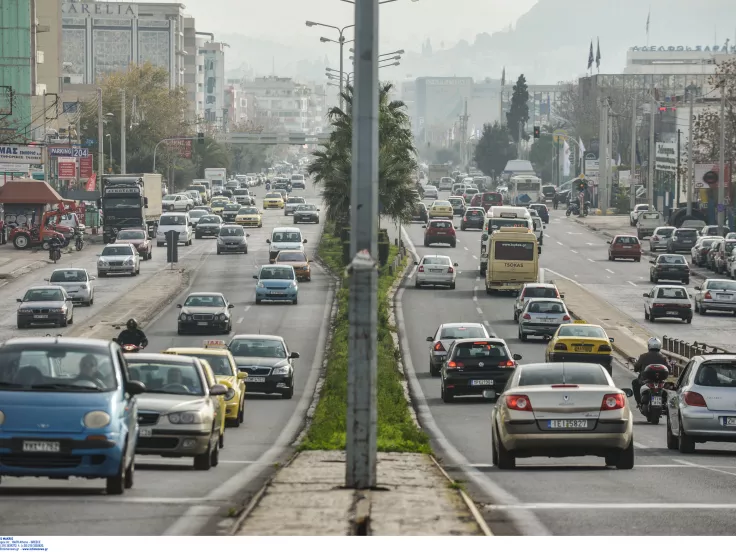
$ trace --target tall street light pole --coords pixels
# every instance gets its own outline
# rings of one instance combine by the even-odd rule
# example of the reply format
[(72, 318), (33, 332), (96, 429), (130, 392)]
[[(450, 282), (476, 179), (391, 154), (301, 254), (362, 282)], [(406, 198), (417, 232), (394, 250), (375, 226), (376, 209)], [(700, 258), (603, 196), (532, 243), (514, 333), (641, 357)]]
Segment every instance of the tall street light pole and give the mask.
[(126, 96), (125, 89), (121, 89), (121, 147), (120, 162), (121, 174), (127, 174), (126, 157)]
[(693, 139), (694, 105), (694, 98), (697, 88), (693, 83), (686, 88), (686, 91), (689, 95), (689, 104), (688, 141), (688, 156), (687, 179), (686, 183), (687, 189), (687, 200), (686, 213), (688, 217), (692, 216), (693, 191), (694, 181)]
[[(339, 35), (339, 60), (340, 82), (340, 110), (344, 109), (343, 90), (343, 81), (344, 83), (343, 74), (343, 49), (346, 42), (344, 37), (344, 33), (347, 29), (357, 26), (354, 24), (345, 26), (341, 28), (339, 27), (316, 22), (310, 21), (306, 21), (305, 23), (307, 27), (319, 26), (333, 29), (338, 31)], [(330, 40), (321, 40), (321, 41), (325, 42)]]
[(717, 215), (717, 220), (719, 236), (724, 236), (725, 210), (726, 165), (725, 160), (725, 129), (726, 125), (725, 114), (725, 110), (727, 89), (725, 80), (722, 80), (720, 84), (721, 99), (720, 104), (720, 128), (719, 161), (719, 181), (718, 192)]

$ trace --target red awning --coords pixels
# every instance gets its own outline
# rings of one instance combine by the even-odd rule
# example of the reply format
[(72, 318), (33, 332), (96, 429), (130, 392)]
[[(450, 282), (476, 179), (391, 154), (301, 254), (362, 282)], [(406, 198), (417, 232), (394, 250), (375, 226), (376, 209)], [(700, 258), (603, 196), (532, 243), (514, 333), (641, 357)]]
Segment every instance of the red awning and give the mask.
[(0, 204), (58, 204), (63, 198), (48, 184), (44, 181), (34, 180), (10, 180), (0, 187)]

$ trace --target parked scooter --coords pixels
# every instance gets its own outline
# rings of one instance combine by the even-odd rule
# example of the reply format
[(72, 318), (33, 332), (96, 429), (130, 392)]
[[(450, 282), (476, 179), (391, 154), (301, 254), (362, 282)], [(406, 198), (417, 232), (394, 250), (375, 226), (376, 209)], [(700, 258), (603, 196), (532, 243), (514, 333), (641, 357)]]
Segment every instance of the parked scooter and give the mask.
[(569, 202), (566, 212), (566, 216), (568, 217), (572, 214), (578, 216), (579, 216), (580, 212), (579, 206), (577, 202), (571, 202), (570, 204)]
[(83, 234), (78, 228), (75, 228), (75, 246), (77, 251), (81, 251), (84, 247), (85, 244)]
[[(655, 425), (659, 423), (661, 415), (667, 415), (666, 389), (668, 389), (666, 381), (670, 374), (668, 366), (661, 364), (652, 364), (645, 367), (641, 374), (640, 379), (642, 383), (640, 390), (640, 401), (639, 410), (642, 415), (646, 417), (648, 422)], [(636, 362), (636, 359), (631, 357), (630, 362)]]

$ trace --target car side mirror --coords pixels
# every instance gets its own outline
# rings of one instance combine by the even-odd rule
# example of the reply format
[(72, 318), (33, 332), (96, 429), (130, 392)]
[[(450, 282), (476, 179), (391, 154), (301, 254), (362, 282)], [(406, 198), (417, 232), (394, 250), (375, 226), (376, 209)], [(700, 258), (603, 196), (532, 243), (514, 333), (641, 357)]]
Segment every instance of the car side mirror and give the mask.
[(697, 291), (700, 291), (701, 290), (701, 286), (696, 286), (693, 288)]
[(514, 354), (513, 353), (512, 358), (517, 361), (522, 360), (522, 355), (518, 354)]
[(307, 238), (306, 240), (305, 238), (302, 243), (305, 244), (308, 242)]
[(300, 354), (297, 352), (291, 352), (289, 356), (290, 359), (298, 359), (300, 358)]
[(229, 304), (228, 307), (228, 309), (230, 309), (234, 308), (234, 305), (233, 304)]
[(125, 390), (127, 394), (133, 395), (137, 395), (145, 393), (146, 389), (145, 385), (141, 382), (136, 380), (131, 380), (133, 381), (128, 381), (125, 385)]
[(96, 254), (96, 257), (101, 257), (101, 254)]
[(425, 229), (427, 228), (427, 225), (423, 225), (422, 228)]
[(655, 263), (656, 265), (656, 261), (652, 260), (650, 261), (649, 262), (649, 263), (654, 265)]
[(178, 309), (182, 308), (182, 305), (181, 304), (177, 304), (176, 307), (176, 308), (180, 308)]
[(429, 337), (427, 337), (426, 340), (428, 342), (433, 342), (434, 340), (435, 339), (431, 336)]
[(649, 294), (648, 293), (644, 293), (641, 295), (645, 298), (648, 298), (649, 296)]
[(258, 275), (253, 275), (252, 278), (257, 280), (258, 279)]
[(453, 265), (454, 267), (458, 267), (460, 265), (458, 263), (454, 263)]
[(559, 297), (560, 299), (564, 299), (565, 298), (565, 294), (560, 294)]
[(22, 299), (18, 298), (17, 301), (18, 303), (22, 303), (23, 302)]
[(228, 389), (227, 388), (227, 387), (221, 384), (214, 384), (210, 389), (210, 395), (213, 396), (221, 396), (226, 394)]
[(609, 338), (609, 342), (614, 343), (614, 338), (610, 337)]
[(266, 243), (270, 244), (272, 242), (270, 241), (272, 240), (268, 239), (267, 238)]
[(248, 377), (248, 373), (243, 371), (238, 371), (237, 376), (238, 379), (241, 380), (245, 379)]
[(610, 244), (612, 243), (610, 240), (605, 243)]
[(456, 226), (454, 226), (454, 229), (456, 230), (459, 228)]
[(415, 262), (412, 264), (417, 265), (419, 264), (417, 261), (413, 261)]
[(628, 398), (631, 398), (634, 394), (632, 389), (628, 388), (623, 388), (621, 389)]

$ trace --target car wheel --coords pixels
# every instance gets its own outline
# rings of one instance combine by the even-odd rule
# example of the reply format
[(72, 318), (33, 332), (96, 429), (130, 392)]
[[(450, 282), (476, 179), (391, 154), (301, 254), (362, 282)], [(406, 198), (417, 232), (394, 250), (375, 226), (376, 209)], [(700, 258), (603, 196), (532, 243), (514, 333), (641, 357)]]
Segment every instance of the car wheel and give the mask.
[(125, 473), (125, 478), (124, 485), (125, 489), (130, 489), (134, 486), (135, 468), (135, 461), (133, 457)]
[(491, 447), (492, 457), (492, 465), (497, 467), (498, 463), (497, 447), (496, 438), (496, 432), (493, 428), (492, 431), (492, 444), (491, 442), (492, 448)]
[(195, 239), (201, 239), (202, 237), (202, 235), (200, 234), (195, 234)]
[(220, 249), (218, 247), (217, 251), (217, 255), (220, 255), (221, 253)]
[(239, 407), (238, 420), (241, 425), (244, 421), (244, 399), (242, 399)]
[(165, 244), (165, 242), (157, 242), (157, 247), (163, 247)]
[(650, 316), (649, 315), (647, 311), (646, 310), (645, 308), (644, 313), (645, 320), (649, 321)]
[(656, 319), (650, 312), (649, 320), (651, 323), (655, 323)]
[(212, 451), (211, 456), (211, 465), (212, 467), (216, 467), (219, 463), (219, 446), (215, 446)]
[(287, 399), (287, 400), (292, 398), (294, 393), (294, 389), (293, 386), (288, 389), (288, 390), (281, 394), (281, 396), (283, 399)]
[(440, 369), (434, 366), (430, 361), (429, 366), (429, 370), (430, 376), (435, 377), (440, 375)]
[(449, 289), (453, 290), (456, 289), (456, 283), (454, 282), (450, 284)]
[(258, 305), (261, 304), (263, 300), (256, 298), (255, 302), (257, 306)]
[(209, 470), (212, 466), (212, 448), (211, 443), (205, 452), (201, 454), (194, 456), (193, 465), (195, 470), (200, 471), (205, 471)]
[(520, 328), (519, 327), (518, 334), (518, 338), (523, 342), (527, 342), (528, 340), (528, 336), (527, 336), (522, 332)]
[(507, 450), (503, 444), (502, 439), (498, 435), (496, 436), (497, 450), (498, 468), (502, 470), (508, 470), (515, 469), (515, 457), (512, 453)]
[(636, 262), (641, 262), (641, 257), (637, 257), (636, 260)]
[(690, 281), (689, 279), (685, 279), (684, 281), (683, 279), (683, 284), (685, 285), (689, 285)]
[(692, 317), (690, 317), (686, 319), (686, 323), (689, 324), (693, 323), (692, 322)]
[(450, 242), (452, 243), (450, 244), (452, 248), (456, 248), (456, 241), (452, 241), (454, 242)]
[(426, 240), (424, 240), (424, 247), (429, 247), (430, 245), (430, 243)]
[(666, 432), (666, 445), (669, 450), (678, 450), (678, 438), (673, 435), (669, 417), (667, 417)]
[(691, 438), (685, 434), (682, 424), (681, 417), (680, 420), (680, 434), (678, 438), (678, 447), (679, 452), (686, 454), (692, 454), (695, 450), (695, 441)]
[(466, 226), (465, 225), (461, 225), (461, 231), (465, 231), (466, 230)]
[[(219, 449), (224, 448), (225, 442), (225, 436), (224, 432), (219, 434), (218, 445)], [(239, 427), (234, 423), (233, 423), (233, 427)]]
[(454, 397), (451, 391), (445, 389), (444, 381), (443, 383), (442, 381), (441, 388), (441, 397), (444, 403), (449, 403), (453, 402)]
[[(128, 471), (125, 466), (125, 459), (126, 453), (123, 452), (117, 474), (111, 477), (106, 478), (106, 491), (108, 495), (122, 495), (127, 487), (125, 479)], [(132, 459), (130, 463), (134, 463)]]
[(624, 469), (626, 470), (633, 469), (635, 461), (635, 456), (633, 436), (627, 448), (620, 452), (616, 465), (616, 469)]

